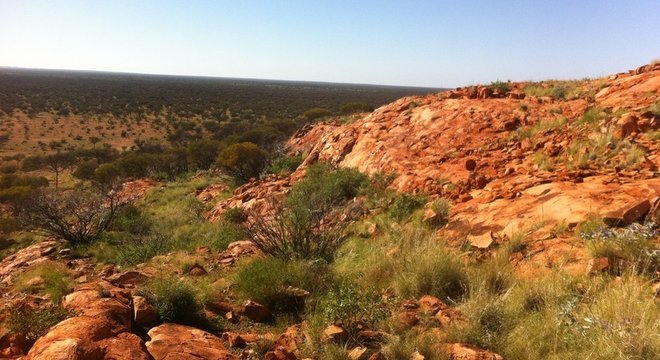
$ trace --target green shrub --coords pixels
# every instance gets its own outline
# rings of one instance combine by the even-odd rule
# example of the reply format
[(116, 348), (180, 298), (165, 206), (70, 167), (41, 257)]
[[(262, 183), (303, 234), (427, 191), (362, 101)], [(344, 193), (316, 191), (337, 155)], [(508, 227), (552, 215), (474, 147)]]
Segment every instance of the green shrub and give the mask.
[(389, 210), (390, 215), (394, 219), (398, 221), (402, 221), (407, 219), (414, 211), (422, 207), (426, 202), (426, 196), (415, 195), (404, 193), (400, 193), (394, 200)]
[(65, 240), (74, 245), (87, 243), (97, 240), (111, 225), (121, 205), (118, 200), (116, 191), (106, 193), (103, 189), (88, 190), (84, 189), (77, 189), (73, 191), (56, 190), (50, 191), (36, 191), (28, 198), (15, 204), (13, 208), (14, 215), (22, 226), (35, 229), (47, 235)]
[(596, 236), (601, 232), (606, 230), (607, 228), (602, 218), (594, 214), (591, 214), (587, 216), (586, 220), (582, 222), (577, 226), (575, 231), (576, 235), (583, 239), (590, 238)]
[(546, 155), (541, 151), (537, 151), (534, 155), (534, 159), (535, 163), (539, 170), (543, 171), (547, 171), (551, 172), (554, 171), (555, 167), (551, 158)]
[[(468, 279), (462, 264), (458, 260), (455, 255), (438, 248), (434, 244), (424, 243), (431, 240), (410, 240), (407, 245), (418, 249), (416, 250), (404, 250), (406, 254), (401, 254), (400, 267), (395, 275), (393, 285), (396, 293), (405, 298), (418, 298), (424, 295), (430, 294), (446, 300), (459, 301), (466, 293), (468, 289)], [(415, 255), (413, 251), (420, 251)], [(428, 254), (427, 251), (435, 251)]]
[(268, 122), (267, 125), (275, 129), (288, 136), (294, 133), (298, 129), (299, 125), (293, 120), (276, 119)]
[(385, 191), (394, 180), (398, 176), (393, 173), (387, 173), (379, 171), (371, 175), (370, 181), (371, 183), (371, 188), (376, 191)]
[(8, 234), (12, 232), (16, 231), (21, 228), (20, 227), (16, 220), (14, 218), (10, 217), (0, 217), (0, 234)]
[(193, 324), (200, 320), (198, 312), (203, 308), (198, 301), (197, 296), (193, 287), (184, 281), (177, 278), (172, 277), (170, 278), (157, 278), (153, 280), (148, 284), (146, 292), (147, 297), (152, 301), (161, 321), (166, 322), (172, 322), (182, 324)]
[(256, 260), (241, 267), (235, 278), (236, 288), (248, 298), (262, 304), (275, 311), (296, 311), (302, 309), (305, 303), (299, 298), (286, 291), (287, 287), (291, 287), (305, 290), (313, 294), (322, 291), (324, 287), (329, 286), (331, 279), (327, 266), (323, 262), (295, 261), (289, 261), (271, 257)]
[(265, 167), (267, 163), (267, 153), (259, 148), (256, 144), (246, 142), (230, 145), (221, 151), (217, 158), (216, 165), (223, 170), (235, 178), (238, 182), (247, 182), (250, 178), (257, 177)]
[[(586, 169), (592, 165), (599, 168), (606, 167), (612, 167), (633, 168), (637, 167), (643, 158), (645, 153), (644, 149), (633, 143), (627, 140), (620, 140), (615, 136), (613, 132), (609, 131), (592, 138), (573, 142), (569, 147), (566, 153), (566, 160), (568, 167)], [(616, 155), (624, 155), (618, 157)]]
[(95, 159), (90, 159), (92, 160), (87, 160), (80, 163), (78, 165), (72, 173), (73, 176), (79, 179), (84, 180), (92, 180), (95, 176), (95, 172), (99, 165)]
[(387, 318), (389, 312), (383, 301), (382, 296), (376, 292), (360, 289), (355, 284), (349, 283), (343, 283), (328, 291), (318, 304), (317, 308), (321, 313), (326, 324), (333, 323), (340, 323), (345, 331), (351, 336), (356, 335), (358, 330), (363, 326), (374, 328), (381, 321)]
[(243, 209), (244, 208), (238, 207), (232, 207), (234, 208), (230, 208), (226, 209), (222, 215), (222, 219), (228, 223), (239, 224), (243, 222), (247, 219), (247, 215)]
[(302, 116), (308, 120), (306, 121), (310, 121), (314, 120), (331, 115), (330, 111), (324, 108), (321, 108), (317, 107), (308, 110), (303, 113)]
[(637, 272), (652, 275), (660, 271), (660, 249), (655, 241), (658, 236), (658, 231), (653, 223), (642, 225), (634, 223), (623, 229), (610, 229), (604, 226), (591, 231), (582, 230), (580, 233), (581, 238), (585, 240), (592, 256), (597, 258), (602, 257), (608, 258), (609, 263), (608, 272), (619, 275), (627, 269)]
[(12, 306), (7, 309), (8, 316), (6, 322), (8, 329), (13, 333), (19, 333), (24, 335), (29, 346), (33, 344), (37, 339), (46, 334), (51, 327), (67, 318), (70, 314), (64, 309), (57, 305), (53, 305), (34, 308), (24, 305), (22, 306)]
[(245, 239), (247, 235), (243, 226), (239, 224), (231, 223), (225, 221), (218, 224), (211, 224), (212, 226), (208, 232), (209, 241), (205, 241), (202, 239), (201, 245), (205, 243), (209, 245), (213, 251), (224, 251), (230, 243)]
[(208, 208), (193, 195), (196, 189), (204, 188), (211, 183), (217, 183), (221, 179), (197, 176), (189, 179), (183, 179), (169, 182), (149, 193), (134, 205), (122, 209), (112, 227), (96, 245), (89, 247), (88, 251), (103, 261), (124, 265), (135, 265), (146, 261), (155, 256), (177, 250), (193, 251), (200, 246), (208, 246), (214, 251), (224, 251), (228, 244), (234, 241), (245, 239), (246, 235), (242, 226), (226, 221), (211, 223), (206, 218)]
[(45, 177), (41, 176), (18, 175), (14, 174), (9, 174), (0, 177), (0, 189), (8, 189), (14, 187), (22, 187), (37, 188), (46, 187), (49, 185), (48, 181)]
[(218, 155), (220, 147), (220, 142), (213, 140), (198, 140), (190, 143), (187, 147), (189, 161), (195, 169), (209, 169), (214, 163)]
[(114, 162), (100, 165), (94, 170), (94, 180), (102, 184), (111, 184), (115, 182), (119, 179), (125, 176), (123, 170), (118, 163)]
[(306, 177), (294, 185), (284, 201), (275, 200), (269, 205), (270, 211), (264, 216), (256, 213), (247, 227), (248, 236), (264, 253), (282, 258), (319, 259), (332, 260), (334, 253), (345, 237), (344, 229), (347, 223), (337, 213), (337, 205), (358, 195), (368, 183), (368, 177), (352, 169), (341, 169), (333, 170), (326, 164), (317, 164), (308, 168)]
[(473, 272), (473, 278), (469, 280), (471, 284), (478, 284), (476, 287), (490, 295), (497, 295), (505, 293), (514, 283), (514, 278), (513, 271), (508, 261), (508, 256), (499, 256), (475, 268)]
[(566, 99), (571, 89), (566, 85), (564, 84), (557, 84), (556, 86), (552, 87), (552, 89), (549, 95), (555, 99)]
[(146, 216), (140, 208), (132, 204), (127, 204), (118, 211), (116, 218), (110, 228), (113, 231), (125, 232), (132, 235), (145, 235), (150, 233), (153, 227), (153, 221)]
[(519, 231), (512, 234), (505, 245), (505, 248), (507, 255), (511, 255), (515, 253), (523, 251), (527, 246), (526, 237), (524, 231)]
[(591, 96), (595, 95), (597, 88), (590, 85), (584, 91), (582, 88), (584, 81), (578, 80), (567, 80), (563, 81), (551, 80), (540, 83), (533, 83), (526, 85), (523, 90), (526, 95), (541, 97), (545, 97), (548, 96), (558, 100), (571, 99), (586, 96)]
[(496, 352), (508, 359), (580, 359), (584, 358), (607, 359), (635, 359), (656, 358), (660, 351), (656, 336), (658, 325), (658, 307), (654, 304), (653, 293), (644, 279), (627, 273), (619, 280), (603, 277), (589, 277), (572, 276), (561, 272), (555, 272), (530, 280), (516, 280), (515, 284), (502, 293), (494, 294), (482, 278), (476, 277), (469, 298), (458, 307), (468, 319), (467, 323), (451, 326), (447, 332), (446, 342), (463, 342)]
[(512, 329), (512, 324), (515, 320), (514, 315), (507, 311), (503, 304), (498, 302), (494, 302), (486, 305), (470, 319), (471, 323), (470, 329), (466, 335), (466, 342), (484, 348), (495, 348), (499, 339)]
[(496, 82), (492, 82), (488, 87), (492, 90), (497, 91), (502, 94), (507, 94), (510, 90), (510, 85), (508, 82), (498, 81)]
[(365, 188), (370, 183), (367, 176), (354, 169), (347, 168), (333, 169), (328, 165), (320, 162), (309, 167), (305, 178), (294, 185), (287, 199), (287, 204), (302, 204), (306, 209), (311, 209), (313, 203), (321, 202), (326, 203), (337, 204), (353, 198), (362, 193)]
[(240, 134), (238, 138), (238, 142), (246, 142), (253, 143), (262, 148), (269, 149), (273, 149), (282, 141), (286, 139), (286, 135), (278, 130), (275, 129), (269, 126), (258, 126), (258, 127), (248, 130)]

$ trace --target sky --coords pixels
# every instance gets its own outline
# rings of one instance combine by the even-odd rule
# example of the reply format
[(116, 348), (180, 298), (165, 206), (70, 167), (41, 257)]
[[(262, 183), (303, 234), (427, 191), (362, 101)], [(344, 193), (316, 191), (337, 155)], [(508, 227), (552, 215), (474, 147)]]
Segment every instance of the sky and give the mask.
[(0, 66), (57, 69), (67, 69), (166, 74), (440, 87), (453, 87), (503, 80), (532, 80), (598, 77), (638, 67), (660, 57), (660, 0), (547, 0), (496, 1), (338, 0), (207, 1), (197, 0), (0, 0)]

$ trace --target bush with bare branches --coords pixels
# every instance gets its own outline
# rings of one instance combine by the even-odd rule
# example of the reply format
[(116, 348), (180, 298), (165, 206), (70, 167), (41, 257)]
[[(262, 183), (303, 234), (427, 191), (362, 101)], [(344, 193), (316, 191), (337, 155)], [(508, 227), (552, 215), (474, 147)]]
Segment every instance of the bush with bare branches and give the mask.
[(28, 198), (14, 204), (14, 213), (17, 220), (26, 228), (33, 228), (40, 231), (46, 235), (64, 239), (73, 244), (87, 243), (97, 239), (110, 225), (115, 217), (120, 206), (116, 191), (97, 191), (77, 189), (73, 190), (45, 189), (34, 193)]
[(285, 199), (271, 199), (264, 214), (251, 214), (247, 223), (247, 233), (252, 241), (265, 253), (276, 257), (288, 259), (322, 259), (331, 260), (335, 252), (345, 238), (345, 229), (347, 222), (342, 216), (338, 205), (359, 194), (368, 181), (368, 177), (355, 170), (349, 169), (332, 170), (328, 165), (319, 164), (308, 168), (306, 178), (295, 185)]

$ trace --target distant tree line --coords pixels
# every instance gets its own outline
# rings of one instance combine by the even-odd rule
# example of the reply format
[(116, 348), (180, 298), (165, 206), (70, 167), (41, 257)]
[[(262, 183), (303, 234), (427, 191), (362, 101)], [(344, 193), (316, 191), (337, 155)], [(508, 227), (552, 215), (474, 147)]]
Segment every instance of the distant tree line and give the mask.
[(119, 117), (141, 114), (155, 114), (165, 110), (181, 118), (197, 116), (218, 120), (228, 120), (231, 114), (245, 120), (263, 118), (295, 118), (310, 108), (317, 107), (328, 109), (336, 114), (351, 110), (342, 106), (349, 102), (369, 105), (357, 105), (362, 110), (384, 104), (404, 96), (429, 93), (437, 90), (425, 88), (395, 87), (339, 84), (212, 78), (135, 75), (57, 71), (0, 69), (0, 110), (8, 114), (16, 110), (31, 114), (49, 112), (60, 115), (79, 114), (109, 114)]

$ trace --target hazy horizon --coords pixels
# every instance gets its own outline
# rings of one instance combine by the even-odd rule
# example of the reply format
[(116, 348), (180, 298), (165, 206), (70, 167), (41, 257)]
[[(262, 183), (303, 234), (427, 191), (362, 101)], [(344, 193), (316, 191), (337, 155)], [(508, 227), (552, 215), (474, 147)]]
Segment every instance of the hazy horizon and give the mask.
[(568, 78), (599, 77), (637, 67), (660, 57), (660, 23), (651, 19), (649, 15), (660, 13), (660, 2), (645, 0), (631, 4), (614, 1), (556, 1), (551, 3), (484, 1), (466, 3), (446, 1), (378, 1), (288, 2), (284, 5), (261, 1), (102, 1), (33, 1), (2, 0), (0, 6), (0, 45), (0, 66), (33, 69), (73, 70), (162, 75), (189, 76), (445, 88), (503, 80), (517, 81)]
[(213, 79), (226, 80), (256, 81), (271, 82), (307, 83), (314, 84), (326, 84), (356, 86), (385, 87), (413, 88), (441, 90), (446, 89), (453, 89), (448, 87), (434, 87), (426, 86), (404, 85), (378, 84), (343, 82), (322, 81), (308, 80), (286, 79), (253, 78), (224, 76), (204, 75), (169, 74), (157, 73), (128, 72), (101, 70), (77, 69), (33, 68), (35, 67), (4, 66), (0, 65), (0, 70), (7, 69), (22, 71), (66, 72), (88, 73), (109, 74), (114, 74), (128, 76), (138, 76), (169, 77)]

